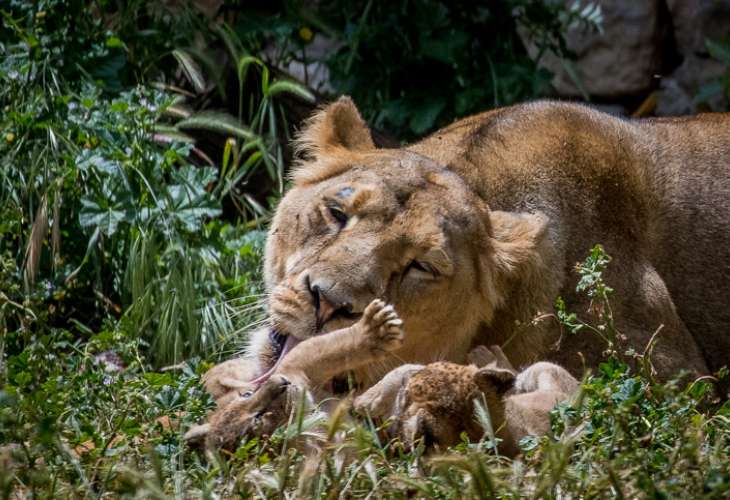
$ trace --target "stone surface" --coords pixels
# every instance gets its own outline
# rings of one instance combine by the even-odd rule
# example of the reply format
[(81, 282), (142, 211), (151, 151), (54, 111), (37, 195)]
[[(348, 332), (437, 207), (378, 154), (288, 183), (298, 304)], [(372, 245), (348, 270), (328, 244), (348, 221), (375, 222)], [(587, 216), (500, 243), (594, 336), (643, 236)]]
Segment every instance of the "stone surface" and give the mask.
[[(603, 20), (601, 33), (578, 27), (571, 28), (566, 34), (567, 47), (576, 54), (576, 60), (570, 62), (586, 92), (590, 95), (609, 99), (640, 94), (655, 86), (654, 76), (661, 67), (661, 48), (662, 28), (658, 22), (659, 0), (604, 0), (597, 2), (601, 8)], [(543, 64), (556, 75), (552, 83), (559, 95), (577, 97), (583, 94), (558, 57), (550, 55), (544, 58)], [(536, 53), (536, 48), (531, 46), (530, 52)], [(567, 4), (573, 4), (575, 0), (567, 0)]]
[[(663, 81), (657, 97), (657, 106), (656, 113), (660, 115), (676, 115), (698, 112), (698, 106), (695, 98), (703, 86), (716, 79), (720, 78), (728, 69), (720, 62), (711, 58), (705, 44), (706, 39), (718, 40), (730, 37), (730, 0), (667, 0), (667, 6), (671, 15), (677, 51), (682, 59), (681, 63), (668, 78)], [(721, 109), (723, 96), (717, 95), (702, 105), (710, 109)]]

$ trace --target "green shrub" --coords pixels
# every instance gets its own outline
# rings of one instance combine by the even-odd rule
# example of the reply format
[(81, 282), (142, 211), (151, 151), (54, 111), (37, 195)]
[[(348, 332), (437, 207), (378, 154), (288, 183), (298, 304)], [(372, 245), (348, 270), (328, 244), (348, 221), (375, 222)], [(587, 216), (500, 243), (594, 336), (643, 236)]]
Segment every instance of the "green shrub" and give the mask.
[[(173, 101), (160, 92), (140, 87), (115, 93), (109, 83), (90, 82), (86, 75), (105, 64), (121, 43), (77, 2), (49, 1), (33, 7), (21, 2), (3, 14), (2, 50), (7, 56), (0, 67), (0, 105), (7, 111), (0, 118), (0, 154), (4, 164), (0, 174), (0, 203), (3, 208), (3, 222), (0, 226), (1, 283), (0, 324), (4, 331), (22, 330), (29, 342), (33, 334), (58, 326), (75, 325), (78, 331), (88, 336), (106, 316), (128, 315), (133, 320), (139, 335), (150, 342), (150, 355), (157, 363), (170, 362), (220, 346), (237, 328), (231, 313), (239, 296), (243, 305), (258, 291), (258, 271), (262, 237), (244, 226), (234, 227), (220, 220), (223, 191), (212, 187), (225, 184), (217, 169), (192, 163), (192, 145), (166, 140), (155, 134), (160, 117)], [(79, 13), (79, 23), (63, 22), (72, 13)]]
[(328, 1), (321, 4), (321, 14), (331, 25), (344, 27), (338, 33), (344, 43), (328, 62), (336, 92), (352, 95), (374, 125), (397, 133), (404, 138), (416, 137), (465, 115), (546, 95), (552, 75), (538, 66), (539, 60), (529, 58), (519, 32), (536, 44), (540, 53), (551, 51), (562, 57), (569, 57), (562, 35), (569, 24), (581, 21), (593, 23), (592, 9), (570, 9), (562, 3), (531, 0), (504, 0), (483, 4), (466, 0), (453, 2), (434, 0), (403, 0), (392, 2), (357, 1), (353, 2)]

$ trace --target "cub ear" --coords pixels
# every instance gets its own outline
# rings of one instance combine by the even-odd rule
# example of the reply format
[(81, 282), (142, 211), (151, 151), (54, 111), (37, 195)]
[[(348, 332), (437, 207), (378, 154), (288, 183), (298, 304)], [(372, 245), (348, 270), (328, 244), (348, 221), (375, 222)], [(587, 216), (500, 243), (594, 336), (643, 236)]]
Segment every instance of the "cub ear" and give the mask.
[(328, 105), (308, 120), (296, 141), (297, 152), (302, 156), (316, 159), (322, 154), (331, 153), (336, 150), (359, 151), (364, 151), (375, 148), (368, 126), (364, 121), (351, 98), (344, 95), (336, 101)]
[(498, 366), (495, 364), (491, 364), (477, 370), (474, 375), (474, 380), (481, 390), (487, 394), (494, 393), (495, 389), (499, 395), (509, 390), (513, 385), (517, 374), (512, 370)]
[(498, 345), (493, 345), (487, 351), (493, 356), (490, 361), (475, 372), (474, 377), (476, 384), (486, 393), (494, 392), (495, 387), (499, 394), (503, 393), (512, 387), (517, 376), (517, 372), (509, 361), (506, 356)]
[(486, 367), (498, 367), (498, 368), (510, 371), (516, 376), (517, 372), (499, 345), (493, 345), (488, 348), (483, 345), (478, 345), (469, 352), (467, 356), (467, 361), (471, 364), (479, 368)]

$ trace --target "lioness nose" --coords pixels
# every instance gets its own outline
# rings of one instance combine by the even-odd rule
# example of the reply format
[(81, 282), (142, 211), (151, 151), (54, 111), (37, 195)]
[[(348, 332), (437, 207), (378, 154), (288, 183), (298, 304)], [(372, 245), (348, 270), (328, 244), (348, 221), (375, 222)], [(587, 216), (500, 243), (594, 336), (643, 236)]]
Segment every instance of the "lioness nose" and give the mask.
[(351, 304), (347, 302), (339, 302), (331, 299), (320, 287), (321, 286), (315, 284), (308, 287), (311, 294), (312, 295), (315, 308), (317, 330), (321, 330), (324, 324), (338, 311), (350, 311), (352, 308)]

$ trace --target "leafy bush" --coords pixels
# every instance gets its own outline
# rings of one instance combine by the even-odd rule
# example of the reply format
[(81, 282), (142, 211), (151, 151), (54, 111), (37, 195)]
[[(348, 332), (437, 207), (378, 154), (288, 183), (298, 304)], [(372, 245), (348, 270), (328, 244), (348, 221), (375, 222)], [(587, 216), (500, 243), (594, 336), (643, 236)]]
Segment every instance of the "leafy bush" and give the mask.
[(483, 111), (486, 106), (501, 106), (544, 95), (548, 92), (552, 74), (538, 67), (539, 60), (528, 58), (519, 31), (536, 44), (540, 52), (551, 51), (563, 57), (569, 56), (562, 35), (568, 25), (582, 19), (580, 10), (569, 9), (561, 3), (530, 0), (503, 0), (486, 5), (468, 1), (444, 2), (439, 0), (396, 1), (392, 2), (322, 2), (322, 15), (333, 25), (342, 27), (342, 46), (328, 62), (336, 92), (352, 95), (375, 126), (396, 132), (405, 137), (419, 136), (459, 117)]
[[(131, 317), (140, 335), (151, 342), (150, 355), (158, 362), (169, 362), (213, 348), (237, 330), (230, 311), (235, 297), (245, 297), (258, 291), (258, 268), (262, 234), (216, 220), (221, 213), (223, 181), (217, 169), (192, 163), (192, 145), (155, 139), (156, 124), (172, 100), (164, 94), (141, 87), (113, 94), (110, 85), (92, 83), (82, 77), (103, 64), (120, 42), (115, 36), (101, 29), (99, 20), (89, 16), (82, 2), (49, 1), (33, 8), (21, 2), (5, 13), (1, 40), (8, 43), (0, 47), (7, 56), (0, 67), (0, 103), (7, 111), (0, 119), (0, 156), (5, 160), (0, 176), (0, 199), (4, 215), (0, 230), (3, 294), (0, 309), (0, 327), (25, 331), (28, 338), (51, 327), (73, 324), (87, 336), (109, 315)], [(55, 24), (78, 12), (80, 23)]]
[[(63, 331), (41, 337), (8, 360), (7, 378), (0, 394), (0, 443), (11, 443), (0, 448), (0, 487), (5, 494), (59, 497), (124, 495), (159, 498), (170, 496), (298, 496), (310, 498), (352, 497), (521, 498), (589, 497), (724, 498), (730, 491), (730, 403), (718, 404), (708, 381), (655, 383), (642, 369), (634, 373), (616, 352), (609, 356), (594, 375), (586, 377), (576, 398), (558, 405), (552, 412), (552, 434), (541, 438), (528, 437), (521, 442), (522, 456), (512, 461), (495, 453), (495, 438), (488, 431), (480, 442), (464, 442), (438, 454), (424, 455), (422, 446), (407, 454), (397, 441), (388, 442), (371, 422), (352, 422), (336, 416), (324, 424), (327, 432), (321, 453), (305, 453), (292, 447), (293, 440), (311, 435), (313, 421), (296, 422), (279, 430), (270, 440), (245, 440), (234, 454), (201, 456), (183, 447), (182, 434), (212, 406), (199, 384), (199, 376), (208, 366), (194, 359), (172, 371), (152, 372), (141, 354), (139, 340), (125, 333), (124, 321), (121, 329), (109, 324), (86, 343)], [(600, 301), (605, 284), (595, 266), (606, 257), (596, 248), (581, 268), (592, 276), (583, 289)]]

